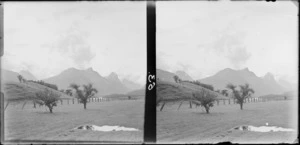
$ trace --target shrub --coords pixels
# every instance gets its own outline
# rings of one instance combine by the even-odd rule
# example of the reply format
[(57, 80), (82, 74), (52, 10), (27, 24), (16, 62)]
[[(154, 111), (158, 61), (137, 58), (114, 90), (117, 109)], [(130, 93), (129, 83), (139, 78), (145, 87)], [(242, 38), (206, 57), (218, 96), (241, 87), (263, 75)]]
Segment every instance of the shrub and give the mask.
[(35, 95), (36, 95), (36, 100), (34, 102), (42, 106), (43, 105), (47, 106), (49, 109), (50, 113), (52, 113), (53, 107), (56, 106), (57, 106), (57, 101), (59, 100), (60, 96), (59, 94), (55, 93), (52, 91), (46, 88), (44, 91), (37, 92)]
[(23, 79), (23, 76), (22, 75), (18, 75), (17, 77), (20, 83), (22, 83)]
[(223, 90), (222, 89), (221, 94), (228, 97), (228, 94), (227, 90)]
[(179, 78), (176, 74), (175, 76), (173, 76), (174, 81), (177, 83), (178, 83)]

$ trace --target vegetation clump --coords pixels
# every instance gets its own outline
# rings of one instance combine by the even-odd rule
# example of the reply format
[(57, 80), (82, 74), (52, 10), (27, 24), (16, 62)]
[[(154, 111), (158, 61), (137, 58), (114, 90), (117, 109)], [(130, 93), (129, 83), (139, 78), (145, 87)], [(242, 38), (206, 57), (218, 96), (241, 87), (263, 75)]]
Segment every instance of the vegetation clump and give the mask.
[(240, 109), (243, 110), (243, 106), (244, 102), (246, 99), (247, 98), (251, 97), (251, 93), (252, 95), (254, 92), (255, 91), (251, 88), (250, 88), (249, 84), (246, 83), (245, 85), (239, 85), (240, 89), (241, 90), (237, 90), (236, 87), (238, 87), (232, 84), (230, 82), (226, 87), (232, 91), (233, 95), (234, 98), (237, 99), (237, 103), (240, 104)]
[(59, 90), (58, 89), (57, 85), (53, 84), (47, 83), (41, 80), (36, 81), (32, 80), (28, 80), (28, 82), (31, 82), (39, 84), (53, 89), (55, 90)]
[(78, 98), (81, 104), (82, 103), (84, 105), (84, 109), (86, 109), (86, 105), (88, 101), (88, 99), (94, 96), (98, 91), (94, 88), (92, 84), (90, 83), (87, 85), (83, 85), (83, 91), (82, 88), (81, 90), (79, 85), (73, 83), (73, 84), (70, 85), (71, 88), (75, 90), (75, 94), (74, 94), (76, 98)]
[(49, 108), (50, 113), (54, 112), (52, 111), (54, 106), (57, 106), (57, 102), (60, 98), (60, 95), (46, 88), (44, 91), (37, 92), (35, 95), (36, 95), (36, 99), (33, 101), (41, 106), (45, 105), (46, 106)]
[(217, 96), (216, 94), (212, 93), (207, 90), (202, 88), (201, 91), (194, 92), (192, 95), (192, 96), (194, 100), (192, 102), (197, 105), (201, 105), (200, 106), (205, 108), (207, 114), (211, 113), (210, 112), (210, 108), (214, 106), (214, 101), (216, 100)]

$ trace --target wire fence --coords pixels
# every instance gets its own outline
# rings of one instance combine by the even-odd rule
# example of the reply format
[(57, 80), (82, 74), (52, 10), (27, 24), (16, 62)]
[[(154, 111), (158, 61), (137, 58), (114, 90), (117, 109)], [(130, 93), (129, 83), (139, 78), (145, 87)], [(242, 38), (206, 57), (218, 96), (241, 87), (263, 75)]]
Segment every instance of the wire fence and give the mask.
[[(256, 97), (246, 98), (244, 101), (244, 103), (250, 103), (263, 102), (274, 101), (287, 100), (291, 100), (294, 98), (283, 96), (278, 96), (274, 97)], [(237, 99), (229, 98), (231, 99), (220, 99), (215, 101), (215, 104), (218, 105), (223, 105), (238, 104), (237, 101)]]

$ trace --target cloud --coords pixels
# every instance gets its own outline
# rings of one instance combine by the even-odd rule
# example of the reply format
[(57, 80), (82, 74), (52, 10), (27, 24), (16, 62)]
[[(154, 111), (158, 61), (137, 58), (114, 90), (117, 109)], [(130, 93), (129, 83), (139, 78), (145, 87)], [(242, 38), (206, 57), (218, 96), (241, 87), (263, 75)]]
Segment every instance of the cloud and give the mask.
[(158, 49), (156, 57), (157, 67), (159, 69), (169, 70), (171, 68), (167, 62), (165, 61), (169, 55), (168, 55), (162, 51), (159, 51)]
[(251, 56), (251, 53), (247, 51), (247, 48), (245, 44), (244, 45), (244, 40), (246, 35), (242, 32), (238, 32), (231, 29), (225, 29), (225, 31), (221, 33), (213, 43), (213, 49), (217, 55), (226, 57), (229, 62), (236, 68), (239, 69), (245, 65), (248, 59), (249, 60)]
[(51, 51), (55, 51), (58, 52), (65, 57), (67, 57), (71, 59), (75, 64), (78, 68), (85, 69), (89, 63), (96, 55), (96, 54), (91, 51), (91, 48), (86, 39), (88, 37), (88, 33), (85, 32), (78, 29), (78, 25), (77, 23), (73, 23), (73, 24), (64, 34), (59, 36), (54, 42), (50, 43), (43, 44), (42, 47), (50, 47)]

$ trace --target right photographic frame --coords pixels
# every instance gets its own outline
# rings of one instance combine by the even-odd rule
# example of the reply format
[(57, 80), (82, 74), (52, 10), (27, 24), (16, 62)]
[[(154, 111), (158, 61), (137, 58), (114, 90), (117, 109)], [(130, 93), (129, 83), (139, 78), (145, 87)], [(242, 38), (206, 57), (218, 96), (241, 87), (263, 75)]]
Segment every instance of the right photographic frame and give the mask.
[(298, 143), (298, 38), (298, 1), (278, 1), (274, 2), (256, 1), (157, 1), (156, 6), (156, 62), (157, 100), (156, 104), (157, 122), (157, 143), (218, 143), (222, 142), (241, 143)]

